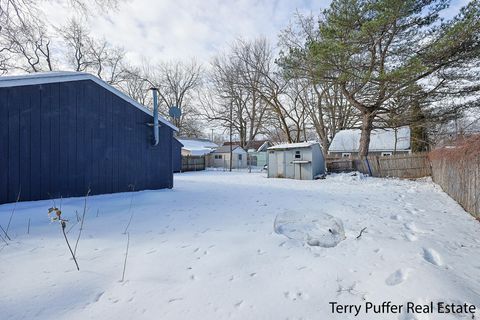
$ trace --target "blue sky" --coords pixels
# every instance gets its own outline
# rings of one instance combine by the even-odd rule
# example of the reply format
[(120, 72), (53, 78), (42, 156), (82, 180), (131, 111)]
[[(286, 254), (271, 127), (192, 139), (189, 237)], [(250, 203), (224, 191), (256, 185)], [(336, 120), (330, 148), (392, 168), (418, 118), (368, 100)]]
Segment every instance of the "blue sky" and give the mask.
[[(317, 14), (330, 3), (330, 0), (198, 0), (165, 0), (161, 1), (143, 0), (127, 0), (122, 2), (118, 10), (103, 16), (96, 16), (89, 18), (93, 34), (100, 37), (105, 37), (115, 44), (125, 47), (128, 52), (128, 59), (132, 61), (138, 61), (143, 58), (156, 61), (196, 58), (199, 62), (208, 63), (215, 54), (226, 49), (229, 43), (238, 38), (250, 39), (263, 36), (270, 40), (272, 44), (276, 44), (278, 32), (287, 26), (296, 10), (302, 13), (312, 13)], [(57, 24), (61, 23), (72, 13), (57, 2), (51, 2), (43, 5), (51, 21)], [(452, 16), (469, 0), (455, 0), (446, 15)]]

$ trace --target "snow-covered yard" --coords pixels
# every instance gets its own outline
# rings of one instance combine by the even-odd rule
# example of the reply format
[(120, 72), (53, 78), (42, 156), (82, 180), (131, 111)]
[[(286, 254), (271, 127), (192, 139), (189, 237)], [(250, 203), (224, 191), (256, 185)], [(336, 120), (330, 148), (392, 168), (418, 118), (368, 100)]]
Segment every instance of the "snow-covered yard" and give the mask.
[[(208, 171), (175, 175), (175, 189), (90, 197), (83, 233), (77, 251), (80, 272), (76, 270), (58, 224), (49, 222), (47, 213), (52, 201), (18, 203), (9, 232), (12, 240), (8, 246), (0, 245), (0, 319), (305, 319), (354, 319), (353, 315), (332, 315), (330, 301), (346, 304), (391, 301), (395, 303), (442, 301), (480, 305), (480, 224), (431, 182), (390, 180), (346, 175), (329, 176), (326, 180), (308, 181), (269, 179), (259, 173)], [(327, 214), (343, 221), (347, 238), (332, 248), (311, 246), (274, 232), (275, 217), (286, 212), (295, 216), (320, 217)], [(63, 215), (69, 219), (67, 230), (76, 222), (75, 211), (82, 212), (84, 198), (71, 198), (62, 200)], [(125, 281), (121, 281), (127, 236), (122, 234), (130, 217), (129, 208), (131, 200), (134, 215), (129, 229), (130, 243)], [(381, 315), (361, 314), (355, 319), (414, 319), (411, 315), (385, 314)], [(14, 204), (0, 205), (0, 224), (5, 227)], [(78, 231), (78, 224), (68, 234), (74, 245)], [(417, 319), (444, 319), (435, 315), (418, 315)], [(27, 221), (31, 219), (30, 234), (27, 234)], [(365, 226), (365, 231), (360, 238), (356, 238)]]

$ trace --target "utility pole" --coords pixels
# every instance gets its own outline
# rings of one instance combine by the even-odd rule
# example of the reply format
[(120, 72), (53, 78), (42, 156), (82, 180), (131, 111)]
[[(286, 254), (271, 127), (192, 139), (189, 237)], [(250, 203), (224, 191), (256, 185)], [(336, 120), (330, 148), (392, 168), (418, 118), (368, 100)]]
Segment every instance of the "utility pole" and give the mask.
[(232, 169), (233, 155), (232, 136), (233, 118), (233, 106), (231, 102), (230, 105), (230, 123), (229, 134), (230, 152), (230, 159), (229, 170), (231, 173)]

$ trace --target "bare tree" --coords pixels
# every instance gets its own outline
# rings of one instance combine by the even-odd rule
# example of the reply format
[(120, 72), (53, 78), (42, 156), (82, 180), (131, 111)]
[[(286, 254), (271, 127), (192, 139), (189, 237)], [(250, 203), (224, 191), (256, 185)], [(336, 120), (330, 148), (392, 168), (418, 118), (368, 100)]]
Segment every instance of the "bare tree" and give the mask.
[(152, 85), (146, 80), (148, 77), (143, 67), (124, 65), (122, 71), (122, 81), (117, 84), (117, 87), (138, 102), (143, 105), (148, 105), (151, 103), (150, 98), (149, 89)]
[(68, 0), (68, 3), (71, 7), (84, 14), (88, 14), (97, 12), (101, 12), (105, 13), (111, 10), (117, 10), (118, 6), (122, 0)]
[(38, 12), (37, 3), (35, 0), (0, 0), (0, 33), (7, 26), (18, 27), (32, 20), (36, 19), (36, 15), (32, 13)]
[[(28, 72), (51, 71), (55, 69), (52, 48), (52, 37), (47, 30), (49, 29), (43, 17), (42, 13), (37, 6), (37, 2), (32, 0), (0, 0), (0, 73), (4, 74), (11, 70), (19, 70)], [(124, 49), (112, 46), (105, 40), (99, 41), (89, 36), (89, 31), (85, 24), (77, 19), (71, 19), (67, 25), (57, 31), (64, 42), (67, 49), (67, 62), (76, 71), (85, 71), (94, 73), (113, 85), (119, 82), (120, 67), (124, 54)], [(93, 7), (97, 10), (106, 10), (114, 8), (118, 5), (119, 0), (71, 0), (67, 3), (74, 9), (81, 9), (81, 14), (91, 13)]]
[[(249, 68), (255, 71), (256, 77), (255, 79), (256, 85), (251, 88), (264, 103), (273, 116), (277, 121), (277, 125), (283, 132), (285, 137), (288, 142), (294, 142), (300, 139), (303, 124), (301, 124), (303, 116), (303, 110), (294, 110), (298, 107), (303, 106), (295, 95), (288, 95), (292, 92), (293, 84), (289, 82), (291, 79), (286, 78), (281, 71), (274, 63), (273, 56), (273, 51), (266, 39), (257, 39), (250, 42), (240, 42), (242, 49), (236, 52), (237, 58), (246, 70)], [(245, 79), (240, 79), (243, 86), (247, 87), (248, 83)], [(299, 103), (294, 107), (292, 107), (294, 103)]]
[(123, 79), (123, 69), (122, 65), (126, 51), (121, 47), (112, 46), (111, 44), (104, 39), (98, 40), (90, 37), (88, 42), (89, 46), (89, 51), (90, 69), (96, 76), (112, 85), (118, 85)]
[[(17, 26), (37, 19), (41, 13), (38, 9), (38, 1), (34, 0), (0, 0), (0, 32), (2, 28), (1, 26), (11, 25), (13, 24)], [(67, 3), (70, 7), (85, 15), (88, 14), (92, 14), (98, 12), (106, 12), (113, 9), (113, 10), (117, 9), (119, 4), (123, 0), (68, 0)]]
[(67, 25), (57, 29), (67, 47), (66, 57), (68, 62), (75, 71), (85, 71), (93, 62), (89, 60), (90, 48), (89, 40), (90, 38), (90, 33), (88, 28), (85, 23), (77, 19), (73, 18), (67, 22)]
[(294, 18), (294, 22), (281, 32), (279, 38), (280, 52), (279, 57), (276, 62), (281, 67), (285, 77), (300, 80), (304, 85), (304, 107), (307, 109), (308, 117), (322, 145), (323, 151), (325, 155), (333, 138), (338, 131), (355, 127), (359, 124), (359, 113), (345, 98), (342, 94), (339, 86), (324, 80), (317, 76), (315, 66), (317, 62), (314, 57), (308, 54), (308, 49), (312, 43), (318, 39), (319, 35), (318, 25), (314, 16), (310, 15), (305, 16), (297, 13)]
[[(201, 129), (199, 133), (198, 105), (195, 104), (195, 99), (202, 84), (202, 67), (197, 62), (192, 60), (188, 63), (178, 62), (163, 63), (153, 68), (150, 83), (159, 89), (160, 105), (160, 112), (179, 128), (179, 135), (197, 136), (201, 135)], [(181, 114), (180, 118), (174, 118), (169, 115), (169, 109), (172, 107), (177, 107), (181, 110)]]
[(0, 60), (4, 61), (4, 69), (7, 70), (11, 69), (16, 70), (20, 70), (28, 72), (50, 71), (54, 70), (52, 52), (52, 40), (46, 30), (46, 26), (41, 21), (35, 21), (31, 22), (26, 22), (19, 25), (14, 24), (6, 26), (1, 30), (0, 37), (0, 51), (2, 54)]
[(67, 63), (72, 67), (74, 71), (89, 72), (94, 74), (101, 79), (113, 85), (117, 85), (124, 80), (123, 63), (125, 52), (124, 48), (113, 46), (104, 39), (97, 39), (91, 36), (89, 28), (83, 21), (74, 18), (69, 20), (65, 26), (57, 29), (66, 45), (66, 53)]
[[(252, 41), (235, 41), (227, 55), (219, 56), (213, 61), (211, 81), (215, 98), (211, 98), (204, 108), (207, 119), (219, 122), (223, 128), (228, 129), (231, 124), (239, 137), (241, 145), (248, 148), (249, 142), (254, 140), (257, 135), (261, 134), (274, 140), (294, 142), (310, 139), (311, 124), (308, 106), (311, 101), (311, 97), (307, 83), (304, 79), (289, 77), (279, 68), (275, 65), (273, 57), (273, 50), (265, 39), (259, 39)], [(229, 112), (232, 108), (234, 116), (230, 119)]]
[[(255, 139), (258, 134), (264, 133), (263, 123), (265, 119), (267, 111), (266, 104), (260, 97), (257, 92), (260, 74), (256, 68), (243, 64), (239, 58), (245, 48), (241, 41), (233, 44), (229, 53), (225, 55), (220, 55), (215, 58), (212, 63), (212, 71), (210, 77), (210, 99), (204, 100), (203, 108), (206, 118), (210, 121), (214, 121), (227, 131), (231, 126), (236, 134), (238, 134), (240, 145), (248, 149), (251, 142)], [(232, 116), (229, 115), (232, 110)]]

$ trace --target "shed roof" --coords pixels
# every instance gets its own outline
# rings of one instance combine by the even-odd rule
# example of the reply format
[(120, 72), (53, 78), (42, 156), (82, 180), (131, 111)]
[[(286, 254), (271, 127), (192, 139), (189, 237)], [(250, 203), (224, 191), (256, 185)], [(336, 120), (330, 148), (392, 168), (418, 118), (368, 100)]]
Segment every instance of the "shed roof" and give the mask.
[[(153, 117), (153, 112), (119, 90), (108, 84), (104, 81), (88, 73), (80, 72), (63, 71), (61, 72), (42, 72), (22, 75), (6, 76), (0, 77), (0, 88), (5, 87), (10, 87), (32, 85), (75, 81), (86, 80), (90, 80), (103, 87), (147, 114)], [(179, 129), (163, 117), (159, 116), (159, 121), (176, 131)]]
[(268, 150), (282, 150), (289, 149), (304, 148), (308, 148), (314, 145), (319, 145), (319, 143), (314, 141), (312, 141), (308, 142), (294, 143), (281, 144), (273, 146), (268, 148)]
[[(370, 140), (369, 151), (393, 151), (394, 149), (399, 150), (410, 150), (410, 128), (407, 126), (397, 128), (396, 139), (395, 138), (395, 129), (391, 128), (385, 129), (378, 129), (372, 130)], [(351, 129), (347, 130), (340, 130), (335, 136), (329, 148), (329, 152), (358, 152), (361, 132), (360, 129)], [(395, 139), (396, 141), (396, 147), (395, 146)]]
[[(271, 141), (267, 140), (253, 140), (249, 142), (249, 148), (247, 149), (254, 149), (257, 151), (264, 151), (263, 149), (264, 147), (269, 145)], [(223, 145), (231, 145), (229, 144), (236, 145), (240, 145), (240, 142), (238, 141), (232, 141), (232, 143), (228, 142), (224, 142)]]
[(173, 137), (173, 142), (176, 142), (177, 143), (183, 148), (184, 145), (183, 144), (177, 137)]
[(192, 155), (204, 155), (210, 153), (216, 148), (219, 146), (215, 143), (207, 139), (187, 138), (178, 138), (179, 140), (183, 145), (183, 149), (191, 152)]
[[(213, 153), (229, 153), (230, 151), (230, 145), (224, 145), (214, 150)], [(244, 149), (237, 145), (233, 145), (232, 147), (232, 151), (237, 149), (239, 148), (243, 150)]]

